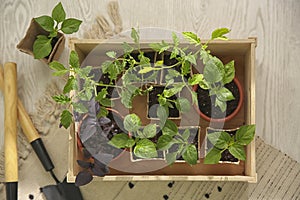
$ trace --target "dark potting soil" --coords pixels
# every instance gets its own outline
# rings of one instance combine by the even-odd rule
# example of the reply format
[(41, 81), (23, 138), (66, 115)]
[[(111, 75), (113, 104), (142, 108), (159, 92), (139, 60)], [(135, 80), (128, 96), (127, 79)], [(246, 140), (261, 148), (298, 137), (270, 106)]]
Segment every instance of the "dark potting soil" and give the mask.
[[(111, 99), (112, 98), (118, 98), (119, 96), (119, 95), (116, 88), (114, 87), (108, 87), (107, 89), (108, 95), (107, 93), (107, 98)], [(97, 82), (102, 82), (104, 84), (110, 84), (110, 80), (108, 76), (108, 74), (102, 74), (102, 76), (101, 76), (99, 81)], [(101, 90), (106, 87), (102, 86), (97, 86), (97, 93), (101, 91)], [(113, 85), (115, 85), (115, 82), (113, 82)]]
[[(192, 144), (196, 146), (197, 152), (198, 150), (198, 133), (199, 129), (197, 128), (189, 128), (190, 132), (190, 137), (188, 139), (189, 144)], [(175, 144), (173, 145), (172, 145), (168, 151), (168, 153), (170, 153), (177, 152), (177, 151), (179, 148), (179, 144)], [(178, 130), (180, 134), (184, 134), (182, 133), (186, 130), (184, 129), (180, 129)], [(182, 156), (181, 156), (176, 159), (178, 160), (184, 160)], [(176, 136), (175, 137), (176, 139)]]
[(239, 91), (237, 86), (233, 81), (225, 85), (226, 88), (230, 90), (235, 98), (234, 100), (228, 101), (227, 102), (227, 106), (226, 113), (223, 113), (219, 107), (215, 107), (214, 103), (215, 101), (216, 96), (215, 95), (211, 96), (209, 96), (209, 91), (198, 87), (197, 91), (198, 103), (199, 108), (202, 113), (211, 118), (217, 119), (224, 118), (230, 115), (237, 108), (240, 97)]
[[(233, 156), (229, 151), (230, 150), (224, 150), (226, 151), (222, 152), (220, 161), (238, 162), (238, 159)], [(207, 138), (207, 153), (213, 146), (213, 145)], [(236, 134), (236, 130), (234, 131), (226, 131), (230, 136), (234, 136)], [(208, 129), (208, 134), (215, 132), (217, 131)]]
[[(54, 46), (55, 46), (59, 39), (59, 37), (54, 37), (51, 41), (52, 50), (53, 50)], [(53, 51), (51, 51), (49, 55), (44, 58), (49, 59), (49, 57), (52, 52)]]
[[(149, 139), (149, 140), (156, 144), (157, 144), (158, 138), (162, 135), (162, 131), (160, 131), (154, 136), (156, 137), (150, 138)], [(164, 158), (164, 152), (160, 150), (157, 150), (157, 152), (158, 156), (155, 158)], [(142, 159), (144, 159), (137, 156), (133, 153), (132, 156), (133, 154), (133, 160)], [(133, 150), (135, 147), (134, 145)]]
[[(162, 93), (164, 89), (164, 87), (162, 86), (154, 86), (153, 90), (149, 92), (148, 107), (148, 117), (151, 118), (158, 118), (157, 113), (157, 109), (159, 105), (158, 98), (158, 96), (157, 95)], [(175, 105), (175, 103), (171, 102), (173, 108), (169, 108), (169, 117), (179, 117), (179, 112)], [(174, 95), (169, 98), (171, 100), (175, 100), (177, 99), (176, 95)]]

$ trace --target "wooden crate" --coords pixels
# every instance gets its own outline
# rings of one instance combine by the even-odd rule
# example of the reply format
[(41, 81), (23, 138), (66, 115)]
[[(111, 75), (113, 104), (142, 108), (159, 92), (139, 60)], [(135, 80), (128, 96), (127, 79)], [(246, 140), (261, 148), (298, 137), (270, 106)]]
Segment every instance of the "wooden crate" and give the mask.
[[(159, 165), (161, 161), (130, 162), (129, 156), (124, 156), (115, 163), (113, 162), (111, 166), (114, 166), (122, 164), (127, 166), (130, 170), (124, 172), (111, 168), (111, 173), (102, 178), (95, 176), (94, 181), (102, 180), (103, 181), (148, 181), (161, 180), (168, 181), (172, 180), (189, 181), (234, 181), (257, 182), (257, 176), (255, 166), (255, 141), (253, 140), (246, 148), (246, 153), (247, 157), (246, 161), (241, 161), (238, 165), (232, 164), (223, 164), (207, 165), (203, 164), (203, 157), (198, 164), (191, 166), (186, 163), (177, 163), (151, 172), (139, 173), (137, 174), (129, 171), (134, 171), (135, 167), (141, 167)], [(236, 75), (240, 81), (244, 90), (245, 99), (241, 110), (235, 118), (224, 124), (224, 128), (228, 129), (238, 127), (247, 124), (255, 124), (255, 58), (256, 38), (243, 39), (224, 41), (214, 41), (209, 44), (209, 48), (213, 54), (219, 57), (225, 64), (231, 60), (235, 60), (236, 71)], [(89, 65), (96, 66), (100, 66), (102, 60), (107, 59), (105, 52), (110, 50), (121, 51), (121, 43), (124, 41), (111, 41), (83, 39), (70, 39), (70, 48), (78, 53), (81, 63), (84, 62)], [(68, 174), (67, 176), (68, 182), (74, 182), (76, 175), (80, 170), (76, 162), (76, 160), (82, 156), (78, 150), (76, 140), (77, 122), (70, 128), (69, 147), (69, 155)], [(217, 125), (208, 122), (199, 118), (199, 123), (201, 127), (200, 144), (202, 146), (205, 136), (205, 131), (208, 126), (213, 127)], [(189, 113), (182, 116), (185, 120), (175, 122), (185, 126), (193, 126), (192, 122), (194, 122), (196, 115)], [(133, 101), (134, 108), (129, 112), (134, 112), (135, 108), (146, 106), (139, 102), (145, 102), (145, 99), (135, 99), (136, 105)], [(141, 47), (148, 47), (148, 44), (155, 41), (141, 42)], [(145, 118), (141, 118), (143, 123), (147, 124), (149, 119)], [(87, 56), (89, 57), (88, 62), (84, 61)], [(118, 109), (123, 110), (122, 106)]]

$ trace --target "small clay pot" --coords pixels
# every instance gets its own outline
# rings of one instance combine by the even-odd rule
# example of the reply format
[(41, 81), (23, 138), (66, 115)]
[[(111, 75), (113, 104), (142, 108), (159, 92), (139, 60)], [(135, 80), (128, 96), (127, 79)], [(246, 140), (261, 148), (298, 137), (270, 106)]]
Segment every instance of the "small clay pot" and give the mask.
[[(239, 81), (236, 77), (233, 80), (237, 87), (239, 92), (240, 96), (238, 104), (236, 108), (231, 114), (224, 118), (216, 119), (218, 118), (212, 118), (208, 116), (201, 112), (201, 111), (198, 106), (199, 105), (194, 104), (194, 107), (196, 111), (200, 116), (201, 118), (207, 120), (205, 121), (214, 122), (226, 122), (234, 118), (238, 113), (242, 107), (242, 106), (244, 99), (244, 92), (240, 82)], [(196, 92), (199, 86), (198, 85), (194, 85), (192, 90)]]

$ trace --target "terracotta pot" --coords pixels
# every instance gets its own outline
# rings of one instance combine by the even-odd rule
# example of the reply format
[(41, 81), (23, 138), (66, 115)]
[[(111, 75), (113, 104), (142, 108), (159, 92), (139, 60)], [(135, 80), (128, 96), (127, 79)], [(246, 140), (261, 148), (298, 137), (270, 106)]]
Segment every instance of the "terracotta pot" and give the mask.
[[(206, 121), (215, 122), (226, 122), (230, 120), (236, 116), (240, 110), (242, 106), (244, 99), (244, 92), (240, 82), (239, 81), (236, 77), (233, 80), (237, 87), (240, 95), (240, 98), (238, 104), (236, 108), (231, 114), (224, 118), (216, 119), (217, 118), (212, 118), (208, 116), (201, 112), (201, 111), (198, 106), (199, 105), (194, 104), (194, 107), (197, 112), (200, 116), (202, 118), (206, 120)], [(198, 85), (194, 85), (193, 87), (193, 91), (197, 91), (198, 87), (199, 87)]]
[[(78, 125), (77, 140), (77, 146), (80, 151), (83, 151), (84, 146), (82, 142), (79, 133), (80, 135), (80, 128), (84, 120), (88, 115), (89, 114), (86, 114), (79, 123)], [(107, 110), (112, 112), (113, 113), (117, 114), (119, 118), (120, 117), (123, 121), (124, 119), (124, 118), (118, 111), (111, 108), (106, 108)], [(119, 155), (114, 158), (113, 158), (111, 162), (112, 162), (118, 159), (124, 155), (126, 151), (130, 151), (128, 149), (124, 149)], [(132, 134), (128, 133), (129, 136)]]

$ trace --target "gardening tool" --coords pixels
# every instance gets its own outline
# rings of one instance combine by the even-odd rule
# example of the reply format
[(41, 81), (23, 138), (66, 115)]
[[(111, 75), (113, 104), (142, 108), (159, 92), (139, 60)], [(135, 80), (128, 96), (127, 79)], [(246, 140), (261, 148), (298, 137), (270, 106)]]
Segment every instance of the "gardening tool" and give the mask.
[[(24, 133), (28, 141), (31, 145), (37, 155), (43, 166), (45, 170), (49, 172), (56, 183), (56, 185), (49, 185), (42, 188), (41, 189), (45, 196), (47, 200), (81, 200), (83, 199), (79, 188), (74, 185), (76, 184), (71, 184), (66, 182), (66, 178), (62, 183), (58, 180), (53, 171), (54, 167), (53, 163), (39, 135), (27, 113), (21, 101), (17, 97), (17, 103), (18, 119), (20, 123)], [(3, 90), (3, 70), (1, 65), (0, 67), (0, 90), (4, 91)]]
[(6, 193), (6, 200), (17, 200), (18, 182), (18, 166), (17, 143), (17, 76), (16, 67), (15, 63), (6, 63), (4, 67), (4, 72), (5, 76), (4, 81), (4, 93), (5, 115), (5, 126), (4, 130), (5, 134), (5, 140), (4, 144), (5, 154), (5, 171)]

